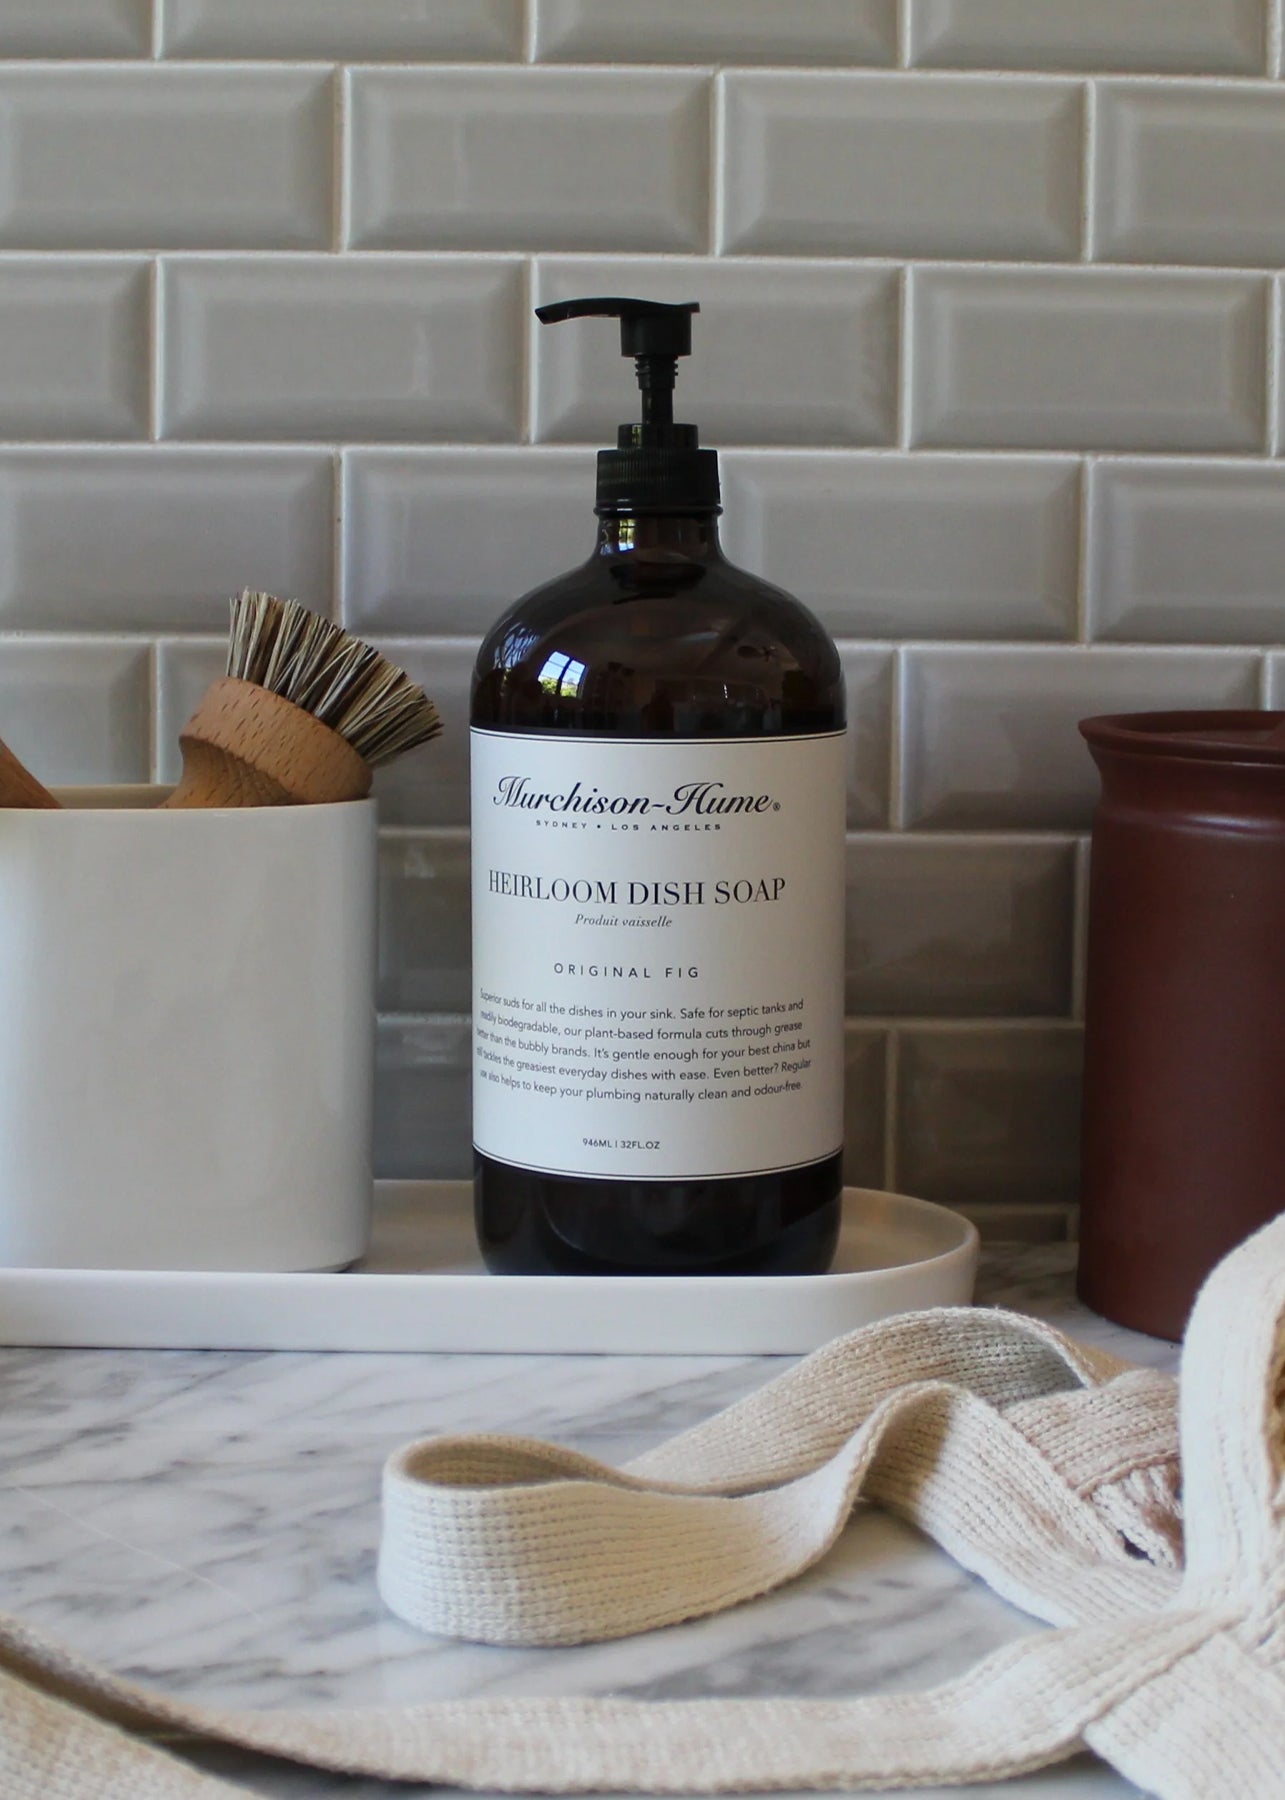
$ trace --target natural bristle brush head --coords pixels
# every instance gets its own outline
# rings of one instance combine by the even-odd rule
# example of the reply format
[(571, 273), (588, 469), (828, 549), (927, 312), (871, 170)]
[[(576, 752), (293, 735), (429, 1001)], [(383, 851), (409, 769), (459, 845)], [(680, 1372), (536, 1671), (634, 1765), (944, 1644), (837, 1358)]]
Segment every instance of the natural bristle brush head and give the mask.
[(343, 737), (371, 769), (440, 734), (442, 723), (431, 701), (409, 676), (374, 649), (298, 602), (248, 590), (232, 601), (227, 675), (262, 687), (292, 702)]
[(233, 601), (227, 675), (211, 685), (181, 735), (184, 773), (166, 806), (231, 806), (326, 802), (362, 798), (370, 789), (372, 769), (439, 735), (442, 723), (432, 703), (408, 675), (371, 647), (295, 601), (247, 590)]

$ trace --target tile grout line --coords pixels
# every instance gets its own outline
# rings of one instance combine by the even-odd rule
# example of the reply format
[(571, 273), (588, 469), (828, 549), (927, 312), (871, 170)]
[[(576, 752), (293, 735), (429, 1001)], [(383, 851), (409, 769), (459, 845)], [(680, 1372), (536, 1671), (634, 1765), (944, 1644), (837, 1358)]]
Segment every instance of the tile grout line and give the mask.
[(350, 71), (339, 66), (333, 73), (332, 114), (331, 178), (333, 186), (332, 201), (332, 254), (341, 255), (348, 247), (351, 230), (351, 211), (349, 174), (351, 162), (350, 129)]
[(725, 226), (726, 118), (725, 72), (715, 70), (711, 78), (709, 98), (709, 122), (708, 145), (709, 167), (707, 177), (707, 234), (708, 254), (716, 258), (722, 255)]
[(889, 700), (889, 728), (888, 829), (893, 832), (905, 831), (905, 812), (903, 784), (905, 707), (906, 663), (906, 646), (894, 645)]
[(331, 474), (332, 537), (331, 615), (339, 624), (346, 625), (350, 609), (348, 605), (346, 545), (348, 532), (348, 459), (345, 449), (338, 448), (333, 452)]
[(1278, 78), (1285, 76), (1285, 0), (1270, 0), (1266, 24), (1266, 65), (1268, 72)]
[[(1079, 273), (1084, 266), (1071, 257), (1048, 254), (1025, 257), (923, 251), (856, 255), (813, 250), (757, 252), (739, 250), (717, 256), (696, 249), (532, 249), (515, 240), (499, 244), (345, 247), (344, 260), (356, 265), (499, 265), (537, 254), (554, 264), (608, 261), (642, 269), (717, 261), (749, 271), (773, 264), (778, 270), (833, 271), (891, 275), (905, 268), (1007, 277), (1029, 273), (1044, 275)], [(44, 248), (0, 247), (0, 267), (37, 260), (51, 264), (113, 262), (163, 254), (196, 264), (227, 263), (284, 267), (333, 259), (334, 250), (323, 245), (173, 245), (150, 241), (121, 248), (61, 244)], [(1272, 263), (1102, 259), (1092, 264), (1092, 271), (1142, 286), (1159, 280), (1196, 286), (1218, 280), (1260, 281), (1271, 278), (1278, 266)]]
[(895, 1192), (898, 1174), (897, 1135), (898, 1099), (898, 1085), (900, 1077), (900, 1025), (895, 1023), (887, 1032), (884, 1051), (883, 1170), (884, 1191)]
[(897, 70), (910, 70), (913, 65), (912, 61), (913, 51), (911, 7), (912, 0), (896, 0), (896, 12), (895, 17)]
[(536, 388), (539, 322), (535, 319), (537, 258), (532, 256), (525, 259), (521, 282), (523, 313), (518, 342), (518, 350), (521, 360), (520, 416), (519, 421), (520, 447), (529, 448), (535, 447), (536, 407)]
[(1095, 188), (1097, 168), (1098, 95), (1096, 80), (1085, 81), (1081, 111), (1081, 127), (1083, 134), (1080, 162), (1081, 191), (1081, 264), (1093, 263), (1096, 250), (1096, 215)]
[(151, 9), (150, 18), (150, 61), (159, 62), (164, 56), (164, 0), (150, 0)]
[(380, 1007), (379, 1012), (380, 1021), (393, 1026), (434, 1023), (438, 1022), (461, 1023), (469, 1020), (471, 1015), (467, 1009), (443, 1008), (410, 1009), (394, 1007)]
[[(1262, 451), (1167, 451), (1162, 449), (1086, 451), (1081, 447), (1038, 448), (872, 445), (724, 441), (718, 446), (724, 455), (794, 460), (819, 457), (870, 465), (903, 463), (1042, 464), (1078, 464), (1087, 457), (1097, 464), (1144, 462), (1158, 470), (1209, 469), (1222, 473), (1280, 468), (1280, 458)], [(235, 437), (164, 439), (155, 447), (178, 456), (199, 453), (231, 462), (248, 452), (282, 458), (332, 453), (339, 441), (345, 450), (361, 453), (395, 452), (408, 458), (515, 454), (535, 446), (551, 460), (562, 455), (588, 454), (601, 447), (594, 438), (549, 439), (527, 447), (515, 439), (458, 438), (441, 440), (343, 435), (337, 437), (297, 436), (263, 437), (248, 430)], [(146, 447), (137, 436), (93, 437), (25, 437), (0, 434), (0, 453), (28, 454), (34, 462), (45, 456), (72, 454), (109, 457)], [(990, 641), (948, 638), (941, 641)]]
[(1268, 282), (1267, 305), (1267, 336), (1265, 366), (1266, 392), (1266, 443), (1268, 456), (1279, 459), (1285, 447), (1282, 442), (1282, 433), (1285, 429), (1285, 370), (1282, 366), (1282, 333), (1285, 310), (1285, 278), (1278, 278)]
[(953, 1013), (945, 1011), (934, 1013), (859, 1013), (846, 1015), (846, 1022), (856, 1028), (903, 1033), (974, 1035), (997, 1030), (1015, 1036), (1049, 1034), (1059, 1037), (1078, 1034), (1081, 1024), (1064, 1011), (1057, 1013)]
[(151, 259), (148, 266), (147, 322), (148, 326), (147, 397), (147, 419), (148, 441), (153, 444), (160, 444), (163, 427), (162, 402), (163, 336), (165, 325), (165, 312), (162, 285), (162, 259), (158, 256)]
[[(1063, 653), (1088, 650), (1097, 661), (1205, 658), (1220, 662), (1232, 658), (1258, 659), (1281, 652), (1281, 640), (1248, 641), (1172, 640), (1117, 640), (1085, 646), (1062, 640), (943, 638), (916, 640), (873, 639), (839, 634), (835, 640), (841, 651), (850, 650), (881, 653), (920, 652), (961, 654), (1008, 662), (1016, 656), (1060, 659)], [(20, 643), (148, 643), (155, 633), (167, 641), (188, 644), (218, 644), (221, 634), (209, 626), (164, 622), (127, 625), (12, 625), (0, 629), (0, 648)], [(1025, 825), (1003, 822), (995, 824), (931, 825), (912, 832), (916, 842), (1039, 838), (1057, 842), (1077, 835), (1079, 826), (1056, 822)], [(371, 627), (387, 643), (475, 650), (486, 633), (482, 630), (441, 630)], [(845, 827), (849, 838), (884, 837), (901, 827), (858, 825)], [(348, 454), (331, 448), (330, 457)]]
[(148, 748), (148, 765), (149, 781), (154, 784), (160, 780), (159, 765), (160, 740), (161, 682), (160, 647), (158, 639), (151, 639), (148, 648), (149, 690)]
[(1091, 628), (1089, 583), (1092, 554), (1092, 512), (1091, 494), (1096, 487), (1096, 460), (1090, 454), (1081, 459), (1078, 475), (1076, 608), (1076, 644), (1083, 646), (1089, 645)]
[[(977, 63), (964, 65), (904, 63), (735, 60), (734, 56), (718, 64), (733, 73), (765, 73), (803, 81), (896, 84), (907, 72), (926, 85), (948, 86), (956, 84), (1026, 87), (1068, 86), (1088, 78), (1101, 78), (1151, 90), (1193, 88), (1235, 93), (1245, 89), (1269, 90), (1275, 86), (1275, 69), (1164, 69), (1109, 66), (1087, 70), (1077, 67)], [(325, 71), (340, 66), (354, 70), (378, 71), (407, 66), (441, 75), (510, 73), (529, 67), (524, 55), (508, 57), (485, 53), (440, 55), (421, 52), (418, 59), (403, 52), (370, 55), (225, 53), (174, 58), (174, 67), (232, 72)], [(711, 56), (705, 54), (622, 60), (555, 57), (535, 61), (533, 66), (597, 80), (616, 75), (624, 86), (657, 74), (689, 74), (712, 66)], [(34, 69), (66, 75), (71, 68), (88, 67), (98, 71), (136, 72), (148, 64), (161, 20), (156, 14), (147, 52), (98, 54), (28, 54), (0, 51), (0, 70), (18, 73)], [(1273, 62), (1272, 47), (1279, 49), (1279, 29), (1269, 21), (1264, 57)]]
[(911, 450), (912, 388), (914, 369), (912, 315), (914, 300), (911, 283), (916, 279), (914, 265), (908, 262), (899, 271), (897, 313), (898, 342), (896, 348), (898, 371), (896, 390), (897, 417), (895, 422), (896, 450), (903, 452)]
[(538, 23), (536, 9), (537, 0), (524, 0), (522, 24), (523, 50), (522, 61), (528, 65), (535, 65), (537, 60), (538, 40)]
[(377, 825), (379, 839), (393, 842), (450, 837), (468, 841), (470, 828), (466, 825), (414, 825), (390, 823)]

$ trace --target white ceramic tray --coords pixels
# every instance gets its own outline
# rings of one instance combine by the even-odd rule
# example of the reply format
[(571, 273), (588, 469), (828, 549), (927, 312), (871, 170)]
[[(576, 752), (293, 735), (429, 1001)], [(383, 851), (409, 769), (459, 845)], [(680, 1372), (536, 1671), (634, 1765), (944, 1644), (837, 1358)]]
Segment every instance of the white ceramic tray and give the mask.
[(358, 1268), (340, 1273), (294, 1274), (111, 1270), (0, 1269), (0, 1345), (272, 1350), (302, 1351), (757, 1354), (806, 1352), (850, 1329), (905, 1310), (971, 1301), (978, 1249), (977, 1231), (964, 1217), (927, 1202), (872, 1190), (846, 1189), (840, 1247), (830, 1274), (792, 1277), (501, 1277), (486, 1273), (475, 1248), (468, 1183), (378, 1183), (371, 1254)]

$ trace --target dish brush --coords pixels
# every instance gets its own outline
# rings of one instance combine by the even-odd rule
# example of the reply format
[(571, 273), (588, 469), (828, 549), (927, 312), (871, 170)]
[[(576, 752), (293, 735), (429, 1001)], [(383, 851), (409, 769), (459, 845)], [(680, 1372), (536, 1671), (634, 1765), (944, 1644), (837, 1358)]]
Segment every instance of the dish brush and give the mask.
[(441, 733), (441, 720), (431, 701), (409, 676), (374, 649), (296, 601), (247, 590), (231, 602), (231, 631), (226, 675), (211, 684), (182, 733), (183, 775), (164, 807), (222, 807), (332, 802), (363, 798), (370, 790), (372, 770)]

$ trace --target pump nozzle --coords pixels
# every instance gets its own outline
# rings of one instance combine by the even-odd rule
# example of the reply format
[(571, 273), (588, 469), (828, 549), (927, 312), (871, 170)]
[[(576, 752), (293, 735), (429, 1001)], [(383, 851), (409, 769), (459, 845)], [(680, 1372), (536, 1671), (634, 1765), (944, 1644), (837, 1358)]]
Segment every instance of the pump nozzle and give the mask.
[(562, 322), (570, 319), (591, 316), (618, 317), (621, 322), (621, 350), (624, 355), (661, 355), (677, 357), (691, 353), (691, 315), (701, 310), (698, 302), (668, 303), (620, 297), (595, 297), (546, 304), (535, 309), (537, 317), (544, 323)]
[(536, 315), (544, 324), (584, 317), (619, 317), (622, 355), (634, 357), (638, 383), (643, 396), (642, 423), (648, 426), (669, 426), (673, 424), (672, 393), (675, 385), (677, 358), (691, 354), (691, 315), (700, 310), (699, 303), (668, 303), (621, 297), (597, 297), (552, 303), (536, 308)]
[(691, 353), (691, 318), (700, 308), (697, 302), (671, 303), (624, 297), (589, 297), (545, 304), (534, 309), (542, 324), (588, 317), (612, 317), (620, 319), (621, 354), (633, 357), (642, 398), (640, 425), (620, 425), (616, 450), (600, 452), (598, 464), (598, 511), (661, 510), (716, 511), (719, 502), (716, 453), (700, 449), (696, 427), (673, 422), (673, 398), (678, 358)]

